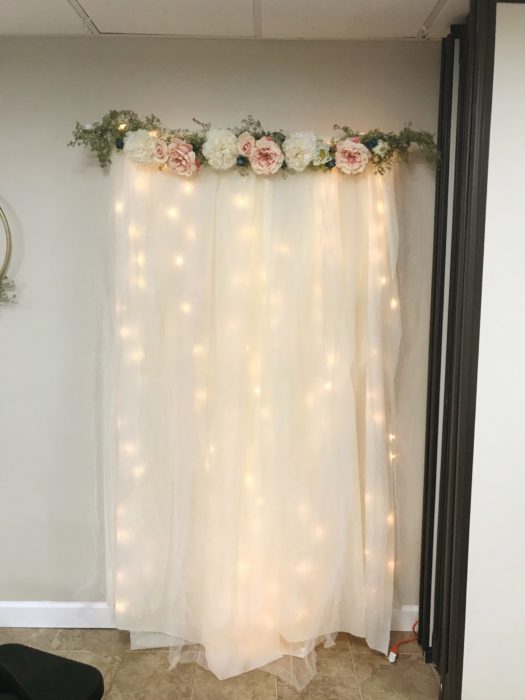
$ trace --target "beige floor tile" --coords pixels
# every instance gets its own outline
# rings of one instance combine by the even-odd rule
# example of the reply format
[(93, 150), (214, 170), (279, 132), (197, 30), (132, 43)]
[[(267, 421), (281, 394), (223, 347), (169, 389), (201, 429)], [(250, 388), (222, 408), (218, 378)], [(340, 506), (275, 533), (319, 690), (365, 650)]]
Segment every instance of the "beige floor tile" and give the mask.
[(320, 646), (317, 650), (317, 673), (303, 691), (299, 692), (281, 680), (278, 681), (278, 700), (293, 700), (297, 698), (304, 700), (359, 700), (360, 696), (352, 658), (346, 637), (339, 636), (335, 647), (325, 649)]
[(0, 628), (0, 644), (11, 643), (23, 644), (30, 647), (45, 650), (51, 650), (53, 642), (59, 630), (47, 628)]
[(425, 664), (420, 654), (403, 654), (395, 664), (390, 664), (384, 655), (365, 653), (353, 653), (353, 657), (356, 668), (358, 680), (363, 700), (437, 700), (439, 693), (431, 665)]
[(195, 666), (191, 664), (181, 664), (174, 669), (170, 669), (167, 651), (134, 651), (125, 653), (110, 690), (105, 696), (108, 700), (190, 700), (192, 692), (195, 670)]
[(266, 672), (257, 670), (226, 680), (218, 680), (215, 675), (201, 667), (197, 667), (193, 692), (192, 700), (276, 700), (276, 677)]
[(52, 649), (71, 650), (101, 651), (114, 656), (123, 656), (126, 652), (130, 650), (130, 643), (129, 632), (111, 629), (60, 629), (52, 644)]
[(108, 654), (101, 650), (97, 652), (81, 650), (53, 650), (52, 653), (58, 656), (76, 661), (96, 667), (102, 674), (104, 678), (104, 685), (106, 692), (110, 689), (121, 661), (120, 657)]

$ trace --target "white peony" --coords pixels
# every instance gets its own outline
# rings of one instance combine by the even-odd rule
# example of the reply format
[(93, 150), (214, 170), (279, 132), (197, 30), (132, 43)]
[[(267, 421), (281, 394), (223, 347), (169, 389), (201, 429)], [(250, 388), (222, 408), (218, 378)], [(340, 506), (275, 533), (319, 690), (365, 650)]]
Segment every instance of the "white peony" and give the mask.
[(385, 157), (390, 149), (388, 143), (382, 140), (378, 140), (377, 144), (372, 150), (375, 154), (381, 157)]
[(202, 152), (210, 165), (217, 170), (226, 170), (232, 167), (235, 163), (238, 155), (237, 146), (237, 139), (234, 133), (228, 130), (217, 129), (208, 131), (207, 138), (202, 148)]
[(323, 165), (333, 158), (330, 152), (330, 143), (327, 142), (321, 139), (318, 139), (316, 145), (316, 153), (312, 161), (314, 166), (319, 166)]
[(142, 129), (131, 131), (126, 134), (124, 144), (124, 150), (127, 156), (136, 162), (143, 164), (150, 164), (155, 162), (155, 149), (156, 139), (150, 136), (149, 131)]
[(303, 171), (311, 163), (315, 156), (317, 151), (317, 139), (314, 133), (310, 132), (293, 132), (284, 140), (283, 149), (288, 167), (297, 172)]

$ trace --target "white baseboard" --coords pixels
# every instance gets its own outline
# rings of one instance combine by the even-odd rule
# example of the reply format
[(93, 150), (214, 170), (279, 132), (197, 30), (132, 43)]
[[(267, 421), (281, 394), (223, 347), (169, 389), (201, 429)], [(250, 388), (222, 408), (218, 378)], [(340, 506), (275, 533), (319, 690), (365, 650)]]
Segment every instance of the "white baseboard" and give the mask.
[(114, 610), (105, 602), (70, 602), (36, 601), (0, 601), (0, 627), (28, 627), (51, 628), (115, 628)]
[[(115, 628), (114, 610), (105, 602), (61, 602), (39, 601), (0, 601), (0, 627), (82, 628)], [(410, 631), (414, 623), (418, 618), (419, 609), (417, 605), (406, 605), (393, 610), (391, 629), (395, 631)]]
[(419, 617), (419, 607), (416, 605), (403, 605), (401, 608), (393, 609), (392, 614), (392, 625), (391, 627), (392, 631), (411, 631), (412, 627)]

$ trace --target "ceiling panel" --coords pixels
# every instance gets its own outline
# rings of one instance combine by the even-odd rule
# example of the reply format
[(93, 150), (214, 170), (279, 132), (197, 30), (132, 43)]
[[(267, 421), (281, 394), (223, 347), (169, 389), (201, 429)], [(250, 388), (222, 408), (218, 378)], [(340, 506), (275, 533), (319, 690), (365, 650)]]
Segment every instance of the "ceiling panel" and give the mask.
[(68, 4), (67, 0), (0, 0), (0, 34), (89, 34), (89, 30), (85, 28), (81, 19), (72, 7)]
[(80, 0), (83, 7), (101, 33), (117, 33), (198, 36), (253, 36), (254, 30), (253, 0), (175, 0), (98, 0)]
[(262, 0), (262, 36), (268, 38), (346, 39), (389, 38), (416, 37), (421, 26), (436, 4), (436, 0), (270, 0)]

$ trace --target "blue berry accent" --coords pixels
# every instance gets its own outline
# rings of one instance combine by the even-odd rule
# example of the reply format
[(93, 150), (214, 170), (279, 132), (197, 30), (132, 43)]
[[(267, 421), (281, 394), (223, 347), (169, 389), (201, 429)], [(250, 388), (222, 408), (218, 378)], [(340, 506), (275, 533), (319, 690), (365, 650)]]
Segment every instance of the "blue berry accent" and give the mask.
[(370, 151), (372, 149), (378, 145), (378, 140), (376, 139), (371, 139), (363, 143)]
[(327, 169), (331, 169), (335, 167), (336, 163), (335, 160), (330, 160), (325, 164)]
[(237, 158), (236, 162), (238, 166), (243, 166), (247, 165), (248, 161), (248, 160), (246, 157), (239, 155)]
[(122, 150), (124, 147), (124, 140), (120, 137), (116, 139), (115, 143), (116, 147), (118, 150)]

